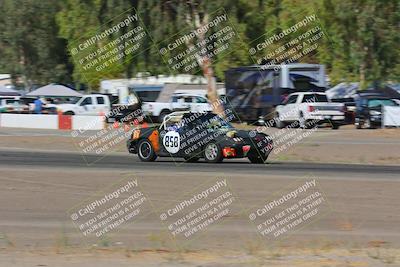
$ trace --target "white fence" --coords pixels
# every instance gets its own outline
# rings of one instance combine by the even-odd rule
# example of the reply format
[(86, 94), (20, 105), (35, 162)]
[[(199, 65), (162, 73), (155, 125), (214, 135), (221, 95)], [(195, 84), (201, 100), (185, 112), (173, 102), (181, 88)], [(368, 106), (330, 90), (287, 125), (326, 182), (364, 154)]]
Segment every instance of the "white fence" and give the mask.
[(56, 129), (77, 130), (81, 129), (96, 130), (100, 130), (104, 128), (103, 118), (100, 116), (65, 116), (53, 115), (31, 114), (0, 114), (0, 127), (30, 128), (39, 129)]
[(58, 129), (59, 124), (58, 123), (58, 115), (51, 115), (29, 114), (1, 114), (0, 124), (2, 128), (3, 127), (28, 128), (45, 129)]

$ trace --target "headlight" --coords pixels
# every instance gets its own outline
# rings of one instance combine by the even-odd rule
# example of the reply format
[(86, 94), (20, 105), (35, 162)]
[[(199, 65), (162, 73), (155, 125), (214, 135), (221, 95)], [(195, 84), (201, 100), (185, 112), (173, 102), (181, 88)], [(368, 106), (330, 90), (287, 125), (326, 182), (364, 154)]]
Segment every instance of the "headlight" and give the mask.
[(381, 112), (373, 110), (371, 110), (370, 113), (370, 115), (377, 116), (377, 115), (381, 115)]

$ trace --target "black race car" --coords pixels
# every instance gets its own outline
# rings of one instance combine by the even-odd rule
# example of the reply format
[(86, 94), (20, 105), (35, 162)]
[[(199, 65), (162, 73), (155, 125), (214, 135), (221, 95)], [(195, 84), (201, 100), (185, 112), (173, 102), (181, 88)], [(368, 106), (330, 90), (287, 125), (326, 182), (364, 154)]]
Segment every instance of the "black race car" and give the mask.
[(140, 160), (148, 162), (153, 161), (158, 157), (172, 157), (183, 158), (189, 162), (194, 162), (203, 157), (207, 162), (215, 163), (220, 162), (225, 158), (242, 158), (246, 157), (253, 163), (264, 163), (273, 148), (273, 144), (271, 139), (268, 135), (254, 131), (236, 130), (229, 122), (229, 114), (225, 119), (211, 112), (205, 113), (175, 112), (166, 116), (160, 126), (138, 129), (133, 131), (131, 136), (127, 142), (128, 151), (139, 156)]

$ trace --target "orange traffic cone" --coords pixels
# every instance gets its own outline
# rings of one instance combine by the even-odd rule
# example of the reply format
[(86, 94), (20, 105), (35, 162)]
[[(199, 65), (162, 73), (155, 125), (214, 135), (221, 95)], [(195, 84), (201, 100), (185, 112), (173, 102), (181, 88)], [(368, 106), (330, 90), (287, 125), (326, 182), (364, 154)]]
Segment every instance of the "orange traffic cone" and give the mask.
[(103, 124), (103, 129), (106, 129), (107, 127), (107, 122), (105, 118), (105, 113), (103, 112), (99, 112), (99, 116), (102, 117), (100, 119), (102, 120)]

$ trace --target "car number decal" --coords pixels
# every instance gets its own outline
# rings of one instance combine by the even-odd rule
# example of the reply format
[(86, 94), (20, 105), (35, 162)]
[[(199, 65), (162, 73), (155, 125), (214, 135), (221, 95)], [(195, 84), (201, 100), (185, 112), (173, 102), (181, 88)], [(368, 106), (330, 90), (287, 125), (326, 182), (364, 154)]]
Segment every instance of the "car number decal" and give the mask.
[(178, 132), (172, 131), (170, 131), (166, 133), (163, 138), (163, 144), (166, 150), (171, 153), (173, 154), (178, 152), (180, 148), (180, 136)]
[(138, 139), (140, 136), (140, 130), (135, 130), (133, 134), (133, 138), (132, 136), (133, 139)]

